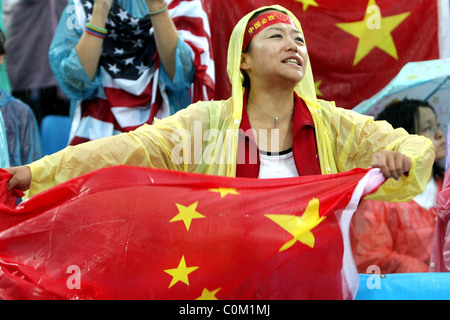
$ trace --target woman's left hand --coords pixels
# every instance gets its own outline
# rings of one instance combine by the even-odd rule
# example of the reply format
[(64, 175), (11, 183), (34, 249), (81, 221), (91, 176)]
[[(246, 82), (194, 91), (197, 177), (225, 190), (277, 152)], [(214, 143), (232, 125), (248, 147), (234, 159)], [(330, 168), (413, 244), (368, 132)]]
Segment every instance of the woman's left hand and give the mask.
[(397, 181), (404, 173), (409, 171), (411, 166), (411, 160), (406, 156), (402, 153), (398, 151), (390, 151), (382, 150), (381, 152), (377, 153), (372, 156), (372, 167), (376, 168), (380, 168), (381, 171), (386, 178), (393, 178)]

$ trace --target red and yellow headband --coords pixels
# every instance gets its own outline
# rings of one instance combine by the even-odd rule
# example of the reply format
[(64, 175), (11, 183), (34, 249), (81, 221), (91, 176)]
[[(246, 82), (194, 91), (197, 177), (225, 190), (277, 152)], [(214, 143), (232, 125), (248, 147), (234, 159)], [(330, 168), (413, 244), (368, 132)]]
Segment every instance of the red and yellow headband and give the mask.
[(294, 23), (290, 17), (286, 14), (278, 11), (270, 11), (272, 12), (267, 12), (253, 19), (247, 24), (247, 28), (244, 36), (243, 45), (243, 50), (245, 50), (252, 39), (261, 31), (267, 27), (279, 23), (283, 23), (290, 24), (296, 27)]

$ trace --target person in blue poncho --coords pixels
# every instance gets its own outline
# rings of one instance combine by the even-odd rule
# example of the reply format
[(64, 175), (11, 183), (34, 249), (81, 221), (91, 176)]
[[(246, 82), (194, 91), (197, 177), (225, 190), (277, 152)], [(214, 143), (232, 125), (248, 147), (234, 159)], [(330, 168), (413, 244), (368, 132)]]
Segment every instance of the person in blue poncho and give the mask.
[[(9, 159), (10, 165), (22, 165), (30, 163), (41, 158), (43, 154), (39, 129), (36, 119), (33, 112), (30, 107), (14, 97), (6, 90), (0, 90), (0, 109), (5, 129), (7, 142), (7, 148), (9, 155)], [(6, 38), (0, 29), (0, 65), (2, 64), (5, 54), (4, 44)]]
[(196, 101), (203, 100), (210, 100), (214, 98), (214, 71), (208, 18), (202, 7), (200, 0), (182, 1), (162, 0), (94, 0), (70, 0), (62, 15), (49, 51), (49, 59), (52, 70), (60, 86), (71, 102), (71, 115), (73, 119), (70, 140), (72, 145), (133, 130), (145, 123), (152, 124), (154, 120), (164, 118)]
[(32, 109), (39, 125), (47, 115), (62, 115), (66, 116), (70, 113), (68, 100), (59, 89), (50, 67), (48, 59), (48, 51), (60, 16), (67, 4), (67, 0), (2, 0), (4, 31), (7, 37), (5, 49), (9, 53), (5, 67), (8, 73), (8, 79), (11, 84), (9, 90), (15, 98), (19, 99)]
[[(9, 91), (11, 91), (11, 87), (7, 72), (5, 67), (6, 67), (4, 62), (0, 67), (0, 90), (3, 89)], [(4, 33), (3, 14), (3, 8), (2, 0), (0, 0), (0, 28)]]

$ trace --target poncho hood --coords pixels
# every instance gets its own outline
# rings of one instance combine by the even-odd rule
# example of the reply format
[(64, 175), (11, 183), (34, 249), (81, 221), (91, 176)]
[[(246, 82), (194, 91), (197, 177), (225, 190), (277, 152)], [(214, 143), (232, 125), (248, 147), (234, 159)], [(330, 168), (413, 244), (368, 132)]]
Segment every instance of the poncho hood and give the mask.
[[(242, 114), (243, 100), (243, 96), (245, 89), (242, 85), (243, 80), (243, 76), (240, 69), (241, 56), (244, 36), (248, 22), (254, 14), (267, 9), (271, 9), (283, 12), (290, 16), (299, 30), (304, 34), (299, 21), (292, 12), (279, 5), (272, 5), (259, 8), (245, 15), (236, 25), (232, 32), (229, 43), (227, 58), (227, 73), (232, 86), (232, 100), (234, 107), (234, 120), (240, 120)], [(306, 102), (308, 106), (317, 109), (319, 108), (317, 101), (313, 75), (310, 62), (308, 57), (307, 65), (304, 78), (298, 83), (295, 89), (296, 93)]]

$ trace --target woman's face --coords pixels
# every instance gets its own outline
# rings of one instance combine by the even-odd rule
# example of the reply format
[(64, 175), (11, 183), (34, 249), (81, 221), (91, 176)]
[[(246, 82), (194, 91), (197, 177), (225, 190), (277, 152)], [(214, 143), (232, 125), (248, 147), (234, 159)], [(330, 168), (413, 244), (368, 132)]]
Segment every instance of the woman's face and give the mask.
[(255, 83), (262, 83), (267, 82), (273, 85), (280, 79), (296, 84), (302, 80), (304, 76), (308, 59), (308, 55), (304, 39), (303, 34), (292, 25), (284, 23), (279, 23), (268, 27), (261, 31), (252, 39), (248, 52), (244, 53), (240, 68), (246, 70), (250, 78), (253, 87)]
[(428, 138), (432, 141), (435, 148), (435, 161), (441, 160), (445, 158), (446, 148), (446, 141), (445, 136), (441, 128), (441, 126), (437, 117), (431, 108), (427, 107), (419, 107), (419, 134), (424, 136)]

